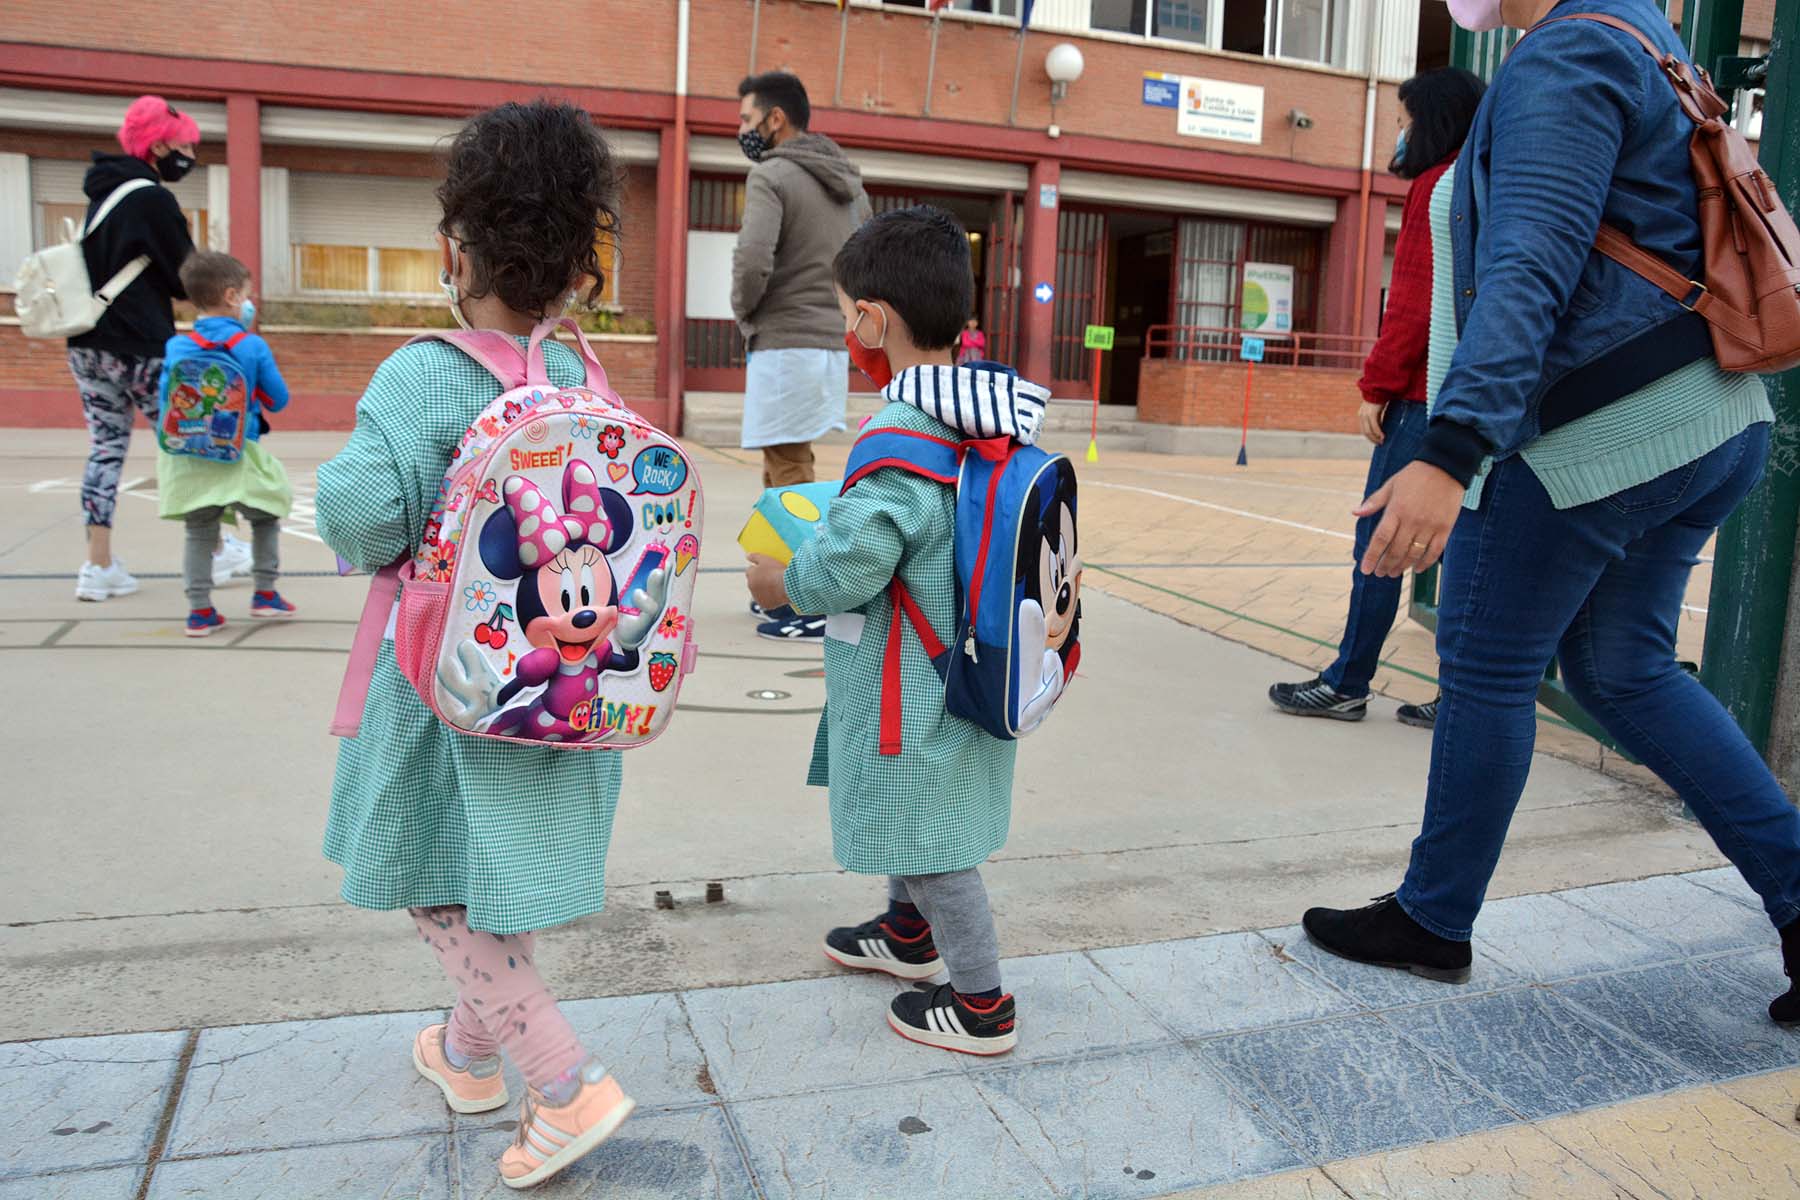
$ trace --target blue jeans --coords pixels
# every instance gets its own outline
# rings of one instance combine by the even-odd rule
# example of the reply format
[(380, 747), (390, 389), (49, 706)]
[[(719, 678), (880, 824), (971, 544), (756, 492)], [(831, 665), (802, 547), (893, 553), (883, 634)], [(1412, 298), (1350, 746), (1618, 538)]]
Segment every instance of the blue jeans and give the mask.
[(1438, 630), (1442, 700), (1435, 725), (1424, 820), (1397, 900), (1418, 923), (1443, 938), (1468, 940), (1529, 771), (1535, 735), (1535, 696), (1545, 665), (1555, 654), (1570, 692), (1613, 738), (1675, 790), (1757, 893), (1778, 928), (1800, 917), (1800, 815), (1726, 709), (1675, 661), (1676, 631), (1688, 576), (1707, 540), (1759, 480), (1770, 439), (1767, 424), (1754, 426), (1693, 463), (1598, 502), (1558, 511), (1527, 464), (1515, 456), (1494, 465), (1480, 509), (1462, 514), (1445, 555)]
[[(1361, 561), (1381, 515), (1359, 519), (1355, 529), (1353, 580), (1347, 620), (1337, 659), (1323, 673), (1323, 680), (1338, 692), (1355, 697), (1367, 696), (1386, 639), (1395, 620), (1402, 595), (1403, 579), (1365, 576), (1354, 566)], [(1384, 442), (1373, 450), (1364, 496), (1370, 495), (1416, 457), (1427, 428), (1425, 404), (1397, 401), (1389, 404), (1383, 418)]]

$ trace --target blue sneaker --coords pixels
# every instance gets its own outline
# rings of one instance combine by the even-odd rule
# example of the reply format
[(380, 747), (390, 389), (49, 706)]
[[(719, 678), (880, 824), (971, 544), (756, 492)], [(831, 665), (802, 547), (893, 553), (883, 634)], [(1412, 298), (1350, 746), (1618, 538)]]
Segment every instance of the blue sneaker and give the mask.
[(213, 607), (191, 611), (187, 619), (184, 635), (191, 638), (201, 638), (210, 636), (214, 631), (223, 628), (226, 623), (222, 615)]
[(293, 616), (297, 611), (296, 607), (282, 598), (277, 591), (257, 591), (253, 597), (250, 615), (254, 618), (284, 618)]

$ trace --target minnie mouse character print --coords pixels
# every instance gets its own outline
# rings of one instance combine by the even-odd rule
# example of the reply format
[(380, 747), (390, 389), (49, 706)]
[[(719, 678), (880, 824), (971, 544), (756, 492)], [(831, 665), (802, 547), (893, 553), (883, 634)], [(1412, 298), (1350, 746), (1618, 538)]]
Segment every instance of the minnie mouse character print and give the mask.
[[(626, 547), (633, 533), (632, 507), (624, 497), (600, 486), (591, 467), (577, 460), (563, 472), (561, 512), (528, 478), (513, 474), (500, 485), (504, 504), (487, 519), (478, 538), (483, 565), (499, 580), (519, 580), (513, 606), (523, 639), (534, 648), (518, 660), (515, 677), (504, 683), (489, 669), (478, 683), (475, 671), (463, 680), (441, 680), (458, 698), (486, 712), (501, 710), (484, 732), (551, 742), (598, 740), (606, 731), (592, 726), (602, 675), (638, 671), (641, 648), (655, 631), (668, 597), (669, 573), (665, 565), (649, 572), (622, 604), (609, 557)], [(506, 708), (524, 690), (542, 685), (543, 691), (526, 703)]]

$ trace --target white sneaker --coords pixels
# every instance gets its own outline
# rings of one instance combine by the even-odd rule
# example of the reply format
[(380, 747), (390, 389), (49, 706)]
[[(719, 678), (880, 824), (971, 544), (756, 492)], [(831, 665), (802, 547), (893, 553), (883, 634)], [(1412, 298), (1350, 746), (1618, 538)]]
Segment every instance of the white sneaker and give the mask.
[(212, 555), (212, 574), (215, 587), (224, 587), (231, 579), (250, 576), (253, 569), (253, 557), (251, 545), (227, 533), (222, 538), (222, 549)]
[(135, 593), (139, 588), (138, 581), (127, 572), (122, 561), (115, 557), (111, 565), (103, 568), (92, 563), (84, 563), (79, 572), (76, 594), (77, 600), (98, 602)]

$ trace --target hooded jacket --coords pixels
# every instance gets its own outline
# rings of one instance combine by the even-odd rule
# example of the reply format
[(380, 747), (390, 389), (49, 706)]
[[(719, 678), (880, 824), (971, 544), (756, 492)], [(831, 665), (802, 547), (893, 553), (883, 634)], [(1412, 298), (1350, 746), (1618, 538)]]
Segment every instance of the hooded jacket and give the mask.
[(89, 202), (87, 221), (115, 188), (133, 179), (151, 179), (157, 186), (137, 189), (123, 199), (82, 244), (90, 280), (97, 289), (138, 255), (149, 255), (151, 263), (110, 305), (93, 330), (67, 341), (70, 348), (99, 349), (129, 358), (161, 359), (166, 343), (175, 333), (172, 299), (187, 299), (178, 271), (194, 248), (186, 219), (177, 200), (148, 163), (125, 155), (96, 153), (82, 185)]
[(832, 261), (852, 232), (871, 214), (859, 170), (833, 141), (819, 134), (800, 133), (770, 150), (748, 176), (743, 219), (733, 258), (732, 308), (751, 351), (779, 349), (843, 349), (843, 322), (835, 301)]

